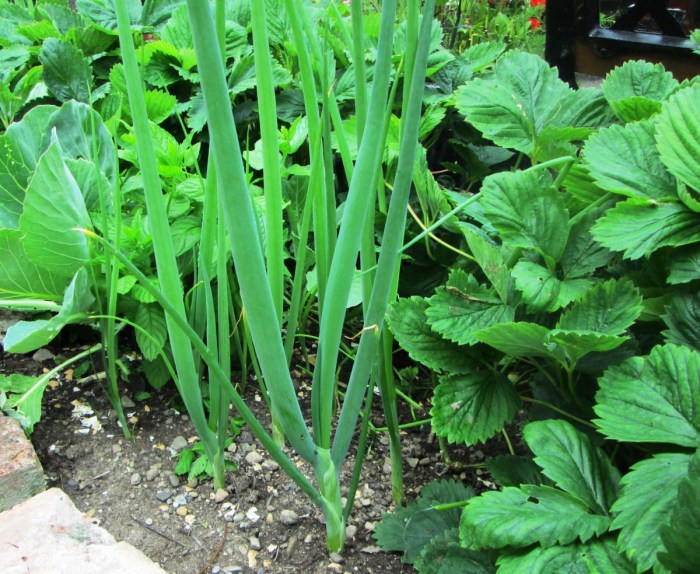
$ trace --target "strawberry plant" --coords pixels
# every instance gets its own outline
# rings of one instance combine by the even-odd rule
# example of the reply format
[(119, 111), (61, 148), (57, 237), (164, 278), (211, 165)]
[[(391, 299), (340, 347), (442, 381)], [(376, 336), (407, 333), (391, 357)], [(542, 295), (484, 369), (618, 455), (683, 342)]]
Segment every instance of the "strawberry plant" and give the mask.
[[(493, 75), (469, 81), (456, 92), (456, 107), (484, 138), (520, 154), (516, 165), (528, 162), (532, 167), (488, 175), (474, 197), (453, 199), (463, 215), (457, 223), (468, 257), (453, 268), (446, 283), (431, 296), (400, 299), (389, 308), (388, 322), (396, 339), (411, 357), (438, 374), (431, 412), (434, 432), (451, 442), (474, 445), (502, 432), (526, 403), (531, 421), (524, 429), (524, 439), (534, 454), (537, 467), (519, 462), (508, 440), (511, 454), (488, 465), (503, 490), (469, 500), (462, 516), (460, 545), (466, 549), (503, 548), (498, 561), (499, 572), (544, 571), (552, 565), (595, 564), (603, 571), (643, 571), (672, 564), (663, 552), (663, 537), (670, 514), (654, 517), (640, 490), (644, 470), (675, 468), (664, 513), (696, 487), (695, 466), (690, 465), (696, 430), (688, 430), (698, 382), (688, 382), (686, 370), (694, 377), (698, 336), (697, 252), (700, 236), (697, 196), (700, 184), (696, 168), (697, 122), (692, 114), (700, 94), (696, 82), (679, 83), (659, 65), (631, 61), (610, 73), (599, 89), (571, 91), (535, 56), (509, 53), (495, 63)], [(641, 460), (628, 449), (622, 450), (635, 466), (620, 480), (625, 463), (613, 459), (600, 447), (596, 432), (622, 442), (666, 442), (683, 450)], [(682, 416), (642, 411), (640, 391), (611, 384), (616, 378), (639, 381), (642, 371), (656, 382), (650, 383)], [(645, 416), (656, 431), (650, 434), (614, 432), (608, 417), (643, 428)], [(688, 538), (675, 531), (666, 538), (684, 556)], [(669, 415), (667, 435), (658, 427)], [(691, 524), (692, 512), (681, 520)]]

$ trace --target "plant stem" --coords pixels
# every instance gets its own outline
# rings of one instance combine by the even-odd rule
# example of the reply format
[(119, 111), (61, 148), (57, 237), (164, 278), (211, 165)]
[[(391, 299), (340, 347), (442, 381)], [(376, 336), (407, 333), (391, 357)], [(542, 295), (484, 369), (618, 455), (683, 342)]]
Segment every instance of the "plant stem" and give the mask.
[(548, 402), (533, 398), (525, 396), (520, 396), (520, 401), (541, 405), (546, 407), (573, 420), (578, 423), (593, 429), (597, 429), (596, 425), (592, 424), (591, 422), (576, 416)]

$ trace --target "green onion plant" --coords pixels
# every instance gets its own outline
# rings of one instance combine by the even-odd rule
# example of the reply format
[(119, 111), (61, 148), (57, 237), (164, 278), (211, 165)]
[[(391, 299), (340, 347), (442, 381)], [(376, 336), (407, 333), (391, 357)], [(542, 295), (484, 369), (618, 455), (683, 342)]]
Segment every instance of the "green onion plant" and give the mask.
[[(392, 80), (393, 35), (396, 15), (396, 0), (384, 0), (372, 84), (365, 99), (363, 86), (358, 85), (360, 115), (364, 118), (355, 165), (345, 156), (344, 168), (351, 176), (338, 232), (336, 224), (335, 180), (329, 142), (332, 127), (339, 136), (339, 116), (326, 64), (329, 56), (320, 44), (304, 0), (285, 0), (299, 61), (309, 130), (310, 180), (301, 226), (313, 234), (318, 284), (319, 335), (317, 359), (313, 374), (311, 429), (305, 421), (289, 371), (290, 339), (283, 336), (283, 276), (279, 152), (269, 53), (265, 48), (265, 2), (251, 2), (260, 119), (263, 141), (265, 198), (268, 211), (266, 243), (261, 242), (233, 115), (212, 7), (208, 0), (186, 0), (208, 122), (212, 158), (207, 177), (217, 179), (206, 184), (217, 190), (218, 202), (207, 193), (207, 225), (226, 224), (217, 230), (217, 306), (208, 284), (206, 343), (188, 320), (151, 139), (139, 71), (129, 25), (125, 0), (115, 0), (120, 38), (159, 279), (160, 291), (124, 256), (115, 250), (114, 254), (164, 308), (177, 377), (177, 385), (214, 470), (215, 487), (223, 486), (224, 472), (221, 433), (226, 425), (210, 425), (204, 410), (196, 360), (200, 356), (220, 397), (231, 403), (279, 465), (321, 509), (326, 519), (328, 550), (341, 551), (345, 540), (345, 521), (353, 500), (342, 506), (339, 480), (366, 396), (379, 351), (385, 310), (394, 292), (413, 170), (434, 4), (434, 0), (426, 0), (413, 43), (410, 71), (405, 80), (400, 151), (378, 257), (365, 295), (364, 324), (339, 416), (333, 424), (338, 393), (336, 377), (347, 303), (366, 226), (377, 199), (377, 186), (385, 187), (381, 171)], [(214, 307), (226, 307), (224, 268), (230, 254), (252, 344), (269, 400), (273, 420), (296, 453), (313, 469), (315, 483), (298, 469), (288, 454), (257, 420), (231, 382), (222, 334), (228, 333), (230, 316), (213, 312)], [(365, 65), (360, 13), (362, 0), (352, 0), (353, 53), (359, 68)], [(209, 283), (214, 272), (209, 263), (200, 266), (199, 280)], [(300, 277), (295, 278), (291, 296), (301, 298)], [(287, 314), (288, 332), (296, 329), (297, 315)], [(419, 15), (420, 1), (411, 0), (413, 14)], [(301, 252), (305, 249), (306, 237), (298, 237)], [(297, 300), (295, 314), (303, 308)], [(107, 240), (95, 238), (108, 248)]]

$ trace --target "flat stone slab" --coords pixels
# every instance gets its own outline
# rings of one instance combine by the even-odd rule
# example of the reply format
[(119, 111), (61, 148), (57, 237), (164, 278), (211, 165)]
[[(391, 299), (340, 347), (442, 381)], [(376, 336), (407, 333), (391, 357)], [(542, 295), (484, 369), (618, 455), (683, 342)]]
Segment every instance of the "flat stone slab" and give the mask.
[(31, 443), (26, 437), (17, 421), (7, 416), (0, 414), (0, 512), (7, 510), (46, 489), (43, 469)]
[(60, 489), (52, 488), (0, 514), (0, 573), (9, 574), (167, 574), (163, 570), (130, 544), (116, 541), (107, 531), (91, 522), (78, 510), (68, 496)]

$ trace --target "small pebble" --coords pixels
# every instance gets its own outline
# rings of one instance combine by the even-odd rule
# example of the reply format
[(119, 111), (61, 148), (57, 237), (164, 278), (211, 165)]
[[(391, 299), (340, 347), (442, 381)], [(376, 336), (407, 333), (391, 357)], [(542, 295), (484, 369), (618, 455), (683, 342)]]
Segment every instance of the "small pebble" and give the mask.
[(245, 457), (246, 462), (250, 464), (258, 463), (258, 464), (263, 461), (263, 457), (262, 456), (259, 452), (255, 451), (250, 451)]
[(170, 448), (176, 452), (180, 452), (189, 445), (186, 438), (182, 436), (178, 436), (171, 442)]
[(136, 486), (140, 484), (142, 480), (141, 475), (137, 473), (133, 473), (130, 478), (130, 482), (131, 486)]
[(179, 506), (175, 511), (177, 515), (182, 516), (186, 516), (188, 513), (188, 509), (184, 506)]
[(155, 480), (160, 474), (161, 470), (161, 464), (158, 463), (153, 465), (147, 470), (146, 475), (146, 480), (151, 481)]
[(330, 559), (333, 563), (340, 564), (344, 561), (343, 557), (339, 554), (335, 552), (331, 552), (329, 556)]
[(45, 348), (40, 348), (33, 354), (32, 358), (35, 362), (39, 362), (39, 363), (47, 361), (51, 359), (55, 356), (52, 352)]
[(346, 537), (348, 540), (352, 540), (356, 534), (357, 532), (357, 526), (353, 525), (348, 525), (346, 528)]
[(217, 504), (219, 504), (223, 502), (229, 497), (229, 492), (224, 489), (217, 489), (213, 496), (214, 500)]
[(145, 522), (148, 526), (151, 526), (153, 523), (153, 519), (149, 517), (149, 518), (146, 519)]
[(261, 544), (258, 538), (253, 536), (252, 535), (249, 539), (249, 541), (250, 547), (254, 550), (260, 550), (261, 548)]
[(136, 406), (136, 405), (132, 399), (126, 395), (122, 395), (120, 398), (120, 401), (123, 407), (128, 409), (133, 408)]
[(178, 487), (180, 483), (180, 479), (179, 478), (175, 473), (172, 473), (168, 475), (168, 480), (171, 486), (176, 487)]
[(173, 494), (172, 491), (166, 490), (161, 490), (156, 493), (156, 497), (159, 501), (164, 502), (165, 502), (170, 498), (171, 498)]
[(280, 512), (280, 521), (284, 524), (289, 526), (293, 525), (297, 523), (299, 519), (298, 515), (294, 510), (285, 509)]
[(411, 468), (416, 468), (419, 462), (419, 459), (414, 457), (410, 458), (408, 458), (407, 462)]

